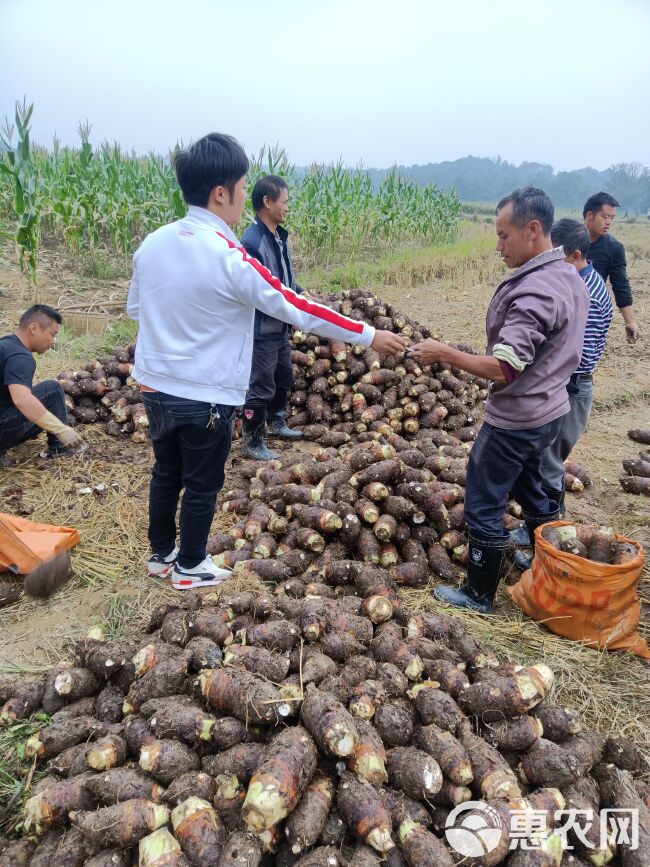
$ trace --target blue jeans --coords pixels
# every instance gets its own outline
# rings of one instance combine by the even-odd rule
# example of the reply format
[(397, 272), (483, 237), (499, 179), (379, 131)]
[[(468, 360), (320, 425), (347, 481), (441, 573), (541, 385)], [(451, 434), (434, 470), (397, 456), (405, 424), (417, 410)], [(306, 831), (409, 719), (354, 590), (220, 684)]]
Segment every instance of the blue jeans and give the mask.
[(570, 412), (561, 418), (562, 423), (556, 441), (546, 449), (542, 457), (541, 468), (545, 489), (554, 492), (559, 492), (563, 490), (565, 469), (564, 462), (569, 456), (575, 445), (586, 429), (591, 411), (593, 399), (593, 380), (580, 376), (576, 376), (569, 386)]
[(205, 558), (207, 541), (214, 514), (217, 495), (224, 483), (224, 469), (231, 445), (231, 424), (235, 407), (185, 399), (158, 392), (143, 392), (142, 397), (149, 422), (149, 428), (155, 459), (150, 486), (149, 511), (149, 540), (153, 553), (166, 557), (176, 545), (176, 513), (181, 490), (184, 489), (179, 518), (180, 541), (178, 561), (182, 568), (193, 568)]
[(506, 430), (484, 423), (471, 450), (468, 465), (465, 504), (465, 519), (471, 534), (476, 538), (498, 541), (509, 537), (503, 526), (503, 519), (509, 493), (521, 505), (526, 518), (532, 522), (546, 516), (550, 521), (558, 511), (558, 505), (547, 497), (542, 485), (541, 461), (543, 453), (556, 439), (562, 422), (561, 418), (537, 428), (520, 430)]
[[(19, 410), (12, 406), (0, 411), (0, 451), (3, 452), (28, 440), (34, 438), (44, 431), (39, 426), (28, 420)], [(67, 414), (63, 389), (57, 380), (46, 380), (32, 387), (32, 394), (51, 412), (63, 423), (67, 425)], [(48, 451), (53, 452), (63, 450), (63, 446), (53, 434), (47, 433)]]

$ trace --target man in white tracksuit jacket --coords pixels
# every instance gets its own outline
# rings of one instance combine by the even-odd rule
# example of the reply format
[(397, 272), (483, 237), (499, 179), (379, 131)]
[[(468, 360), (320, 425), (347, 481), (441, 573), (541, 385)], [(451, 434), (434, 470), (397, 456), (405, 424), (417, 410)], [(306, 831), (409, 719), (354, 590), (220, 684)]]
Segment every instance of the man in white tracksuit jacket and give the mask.
[[(149, 539), (152, 551), (147, 570), (151, 577), (170, 577), (176, 590), (218, 583), (230, 573), (218, 568), (206, 553), (207, 540), (231, 442), (231, 422), (236, 407), (244, 403), (250, 376), (256, 310), (321, 336), (372, 347), (382, 354), (398, 353), (404, 349), (404, 339), (343, 316), (288, 289), (255, 259), (250, 258), (229, 227), (239, 222), (244, 205), (248, 159), (239, 144), (229, 136), (212, 133), (176, 156), (175, 166), (180, 188), (189, 207), (187, 216), (148, 235), (136, 253), (127, 306), (128, 315), (139, 322), (133, 376), (141, 385), (155, 458), (150, 487), (149, 512)], [(180, 512), (180, 545), (176, 548), (176, 512), (181, 490), (185, 489)]]

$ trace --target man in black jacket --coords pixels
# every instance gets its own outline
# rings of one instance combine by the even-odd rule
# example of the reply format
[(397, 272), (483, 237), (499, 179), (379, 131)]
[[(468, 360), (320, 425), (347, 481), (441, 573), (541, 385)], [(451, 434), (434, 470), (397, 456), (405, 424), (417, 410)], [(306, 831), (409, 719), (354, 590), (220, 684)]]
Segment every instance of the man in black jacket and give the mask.
[(633, 306), (632, 290), (627, 276), (625, 250), (623, 244), (608, 233), (620, 203), (612, 196), (604, 192), (600, 192), (591, 196), (586, 202), (583, 209), (584, 224), (589, 234), (590, 244), (586, 257), (606, 283), (609, 278), (616, 303), (624, 319), (627, 339), (628, 343), (635, 343), (639, 336), (639, 328)]
[[(286, 425), (287, 399), (294, 385), (289, 340), (289, 325), (257, 310), (255, 316), (255, 329), (251, 376), (243, 412), (244, 448), (249, 457), (259, 460), (276, 459), (277, 454), (269, 450), (264, 441), (265, 429), (272, 435), (294, 440), (302, 438), (302, 433), (291, 429)], [(257, 181), (252, 192), (252, 202), (256, 215), (255, 220), (242, 236), (242, 244), (248, 253), (262, 263), (286, 286), (296, 291), (301, 291), (295, 282), (287, 231), (282, 225), (288, 213), (288, 190), (286, 182), (278, 176), (268, 175)]]

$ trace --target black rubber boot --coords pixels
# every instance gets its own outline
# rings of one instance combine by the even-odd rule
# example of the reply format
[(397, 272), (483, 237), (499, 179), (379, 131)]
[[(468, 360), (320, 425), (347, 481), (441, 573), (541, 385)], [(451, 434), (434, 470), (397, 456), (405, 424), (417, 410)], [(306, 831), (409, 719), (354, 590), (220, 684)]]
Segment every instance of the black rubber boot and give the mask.
[[(521, 527), (510, 532), (510, 539), (517, 547), (526, 547), (531, 546), (532, 540), (529, 534), (527, 527)], [(566, 516), (565, 497), (564, 487), (561, 491), (543, 490), (549, 500), (558, 504), (560, 510), (556, 519), (562, 519)]]
[(287, 399), (288, 395), (286, 391), (278, 390), (275, 394), (273, 399), (268, 404), (266, 409), (267, 431), (269, 435), (275, 436), (291, 440), (299, 440), (303, 438), (303, 432), (291, 429), (286, 423), (287, 413)]
[(556, 491), (546, 490), (544, 491), (549, 499), (553, 502), (557, 503), (559, 507), (559, 512), (555, 520), (560, 520), (564, 518), (566, 514), (565, 497), (565, 490), (563, 486), (561, 491)]
[[(537, 528), (548, 522), (558, 520), (561, 512), (557, 511), (553, 513), (545, 516), (537, 516), (533, 517), (525, 516), (525, 523), (529, 538), (531, 541), (535, 538), (534, 533)], [(512, 556), (512, 562), (521, 572), (531, 568), (534, 557), (534, 541), (529, 554), (517, 549)]]
[(469, 535), (469, 557), (466, 582), (459, 588), (440, 586), (435, 589), (434, 595), (438, 600), (459, 608), (465, 608), (484, 614), (491, 613), (501, 575), (501, 571), (508, 540), (501, 538), (481, 538)]
[(266, 406), (264, 401), (250, 401), (243, 406), (243, 442), (245, 455), (254, 460), (263, 461), (277, 459), (280, 455), (269, 450), (264, 441), (266, 413)]

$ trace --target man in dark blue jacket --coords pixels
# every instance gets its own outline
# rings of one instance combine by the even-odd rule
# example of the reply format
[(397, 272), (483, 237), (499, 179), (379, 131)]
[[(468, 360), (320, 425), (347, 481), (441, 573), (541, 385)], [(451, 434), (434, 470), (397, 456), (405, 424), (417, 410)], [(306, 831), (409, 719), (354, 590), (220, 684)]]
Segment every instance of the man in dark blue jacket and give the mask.
[[(244, 448), (249, 457), (259, 460), (268, 460), (278, 457), (265, 445), (264, 436), (266, 428), (271, 435), (294, 440), (302, 438), (302, 433), (291, 429), (286, 425), (287, 399), (294, 385), (289, 340), (289, 325), (258, 310), (255, 315), (254, 347), (250, 382), (243, 411)], [(257, 181), (252, 192), (252, 202), (256, 215), (255, 220), (242, 236), (242, 244), (248, 253), (262, 263), (286, 286), (296, 291), (301, 291), (295, 282), (287, 231), (282, 225), (288, 213), (288, 190), (286, 182), (278, 176), (268, 175)]]

